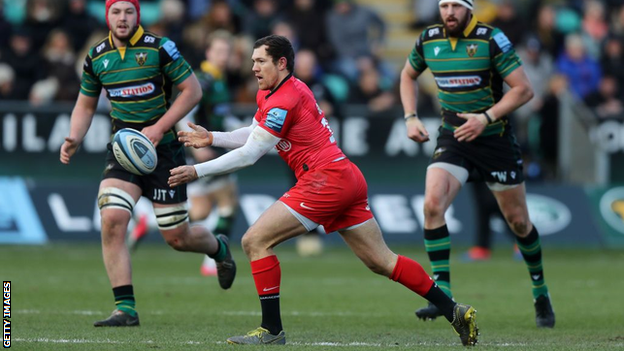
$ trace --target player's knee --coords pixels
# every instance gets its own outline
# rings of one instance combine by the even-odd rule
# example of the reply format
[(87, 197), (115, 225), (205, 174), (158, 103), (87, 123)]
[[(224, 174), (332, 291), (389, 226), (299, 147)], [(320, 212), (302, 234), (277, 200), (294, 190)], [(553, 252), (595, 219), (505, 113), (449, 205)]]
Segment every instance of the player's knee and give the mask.
[(192, 207), (189, 211), (189, 219), (193, 222), (201, 221), (206, 219), (209, 216), (210, 210), (203, 207)]
[(425, 198), (424, 207), (424, 213), (426, 218), (433, 218), (440, 217), (444, 216), (445, 209), (441, 199), (437, 197), (430, 196)]
[(527, 219), (522, 216), (512, 216), (514, 215), (507, 217), (507, 221), (509, 225), (511, 230), (518, 236), (523, 237), (527, 235), (528, 234), (529, 222)]
[(164, 237), (166, 242), (169, 246), (177, 251), (186, 251), (185, 237), (184, 233), (180, 231), (176, 231), (175, 233), (171, 233), (165, 236)]

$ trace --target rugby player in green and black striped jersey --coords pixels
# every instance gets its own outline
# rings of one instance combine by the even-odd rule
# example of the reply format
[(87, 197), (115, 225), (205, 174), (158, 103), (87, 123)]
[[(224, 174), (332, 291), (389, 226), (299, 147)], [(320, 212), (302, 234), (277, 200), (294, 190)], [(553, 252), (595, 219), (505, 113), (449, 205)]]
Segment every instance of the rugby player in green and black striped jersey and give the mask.
[[(214, 235), (201, 226), (189, 227), (186, 189), (184, 185), (170, 188), (167, 183), (170, 169), (185, 164), (184, 148), (178, 140), (173, 126), (198, 103), (202, 95), (200, 86), (189, 65), (180, 54), (174, 42), (145, 31), (140, 25), (140, 5), (138, 0), (106, 0), (106, 20), (110, 30), (109, 35), (91, 48), (85, 60), (80, 92), (71, 117), (70, 134), (61, 147), (60, 160), (67, 165), (89, 129), (101, 90), (105, 88), (112, 107), (111, 115), (114, 132), (122, 128), (133, 128), (145, 134), (157, 148), (158, 162), (156, 170), (147, 176), (138, 176), (123, 169), (109, 150), (99, 190), (98, 199), (102, 224), (102, 246), (104, 262), (115, 299), (116, 308), (109, 318), (93, 323), (97, 326), (135, 326), (139, 324), (132, 284), (130, 256), (124, 239), (134, 206), (142, 195), (152, 201), (158, 227), (166, 242), (176, 250), (203, 253), (216, 259), (220, 286), (226, 290), (233, 284), (236, 268), (228, 247), (227, 238)], [(174, 102), (170, 104), (171, 90), (175, 84), (180, 93)]]
[[(417, 116), (417, 88), (413, 82), (427, 67), (431, 70), (438, 87), (438, 99), (442, 108), (442, 120), (435, 150), (427, 170), (424, 212), (425, 216), (425, 245), (431, 262), (434, 280), (451, 297), (450, 270), (450, 239), (444, 216), (446, 211), (469, 176), (477, 174), (476, 181), (485, 181), (496, 198), (500, 208), (516, 238), (530, 273), (537, 327), (554, 327), (555, 319), (542, 267), (542, 252), (538, 233), (530, 220), (527, 208), (521, 154), (507, 116), (532, 98), (533, 91), (512, 45), (502, 31), (478, 21), (472, 12), (474, 0), (439, 0), (439, 9), (443, 23), (427, 27), (418, 38), (401, 73), (400, 90), (408, 137), (419, 143), (429, 141), (429, 134)], [(439, 310), (432, 304), (415, 312), (420, 319), (433, 319), (440, 315)], [(511, 89), (503, 95), (503, 82)]]

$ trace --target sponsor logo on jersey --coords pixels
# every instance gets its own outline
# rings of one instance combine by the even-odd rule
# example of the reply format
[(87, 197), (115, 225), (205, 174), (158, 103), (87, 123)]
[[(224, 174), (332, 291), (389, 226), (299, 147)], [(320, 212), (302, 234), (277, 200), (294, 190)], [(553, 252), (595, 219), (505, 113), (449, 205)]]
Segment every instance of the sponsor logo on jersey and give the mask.
[(135, 59), (138, 65), (143, 66), (145, 63), (147, 59), (147, 53), (145, 52), (135, 53)]
[(178, 59), (181, 55), (177, 48), (175, 43), (171, 41), (167, 41), (163, 46), (163, 47), (167, 53), (171, 58), (174, 61)]
[(483, 79), (479, 76), (464, 76), (462, 77), (436, 77), (435, 79), (437, 83), (440, 88), (456, 88), (476, 86), (480, 85)]
[(435, 47), (434, 50), (434, 55), (437, 56), (438, 56), (438, 55), (440, 51), (440, 47)]
[(477, 35), (483, 35), (487, 34), (488, 30), (487, 28), (478, 28), (476, 34)]
[(289, 140), (281, 139), (276, 146), (277, 150), (281, 152), (287, 152), (291, 150), (292, 146), (292, 145)]
[(500, 33), (496, 34), (493, 38), (503, 53), (506, 53), (512, 49), (512, 45), (511, 43), (504, 33), (500, 32)]
[(144, 42), (147, 43), (154, 43), (155, 41), (155, 37), (151, 36), (145, 36), (144, 38)]
[(96, 52), (99, 53), (103, 50), (106, 44), (104, 41), (103, 43), (102, 43), (98, 46), (96, 48)]
[(440, 32), (439, 28), (432, 28), (434, 29), (430, 29), (428, 32), (429, 37), (432, 37), (439, 34)]
[(265, 125), (272, 130), (278, 133), (281, 133), (283, 127), (285, 122), (288, 111), (280, 108), (272, 108), (267, 114)]
[(478, 44), (470, 44), (466, 46), (466, 51), (469, 57), (473, 57), (476, 53), (478, 48)]
[(107, 59), (106, 58), (103, 62), (104, 68), (106, 69), (109, 63), (109, 60)]
[(146, 84), (115, 89), (108, 90), (110, 97), (125, 97), (142, 96), (150, 94), (155, 91), (155, 87), (153, 83), (146, 83)]

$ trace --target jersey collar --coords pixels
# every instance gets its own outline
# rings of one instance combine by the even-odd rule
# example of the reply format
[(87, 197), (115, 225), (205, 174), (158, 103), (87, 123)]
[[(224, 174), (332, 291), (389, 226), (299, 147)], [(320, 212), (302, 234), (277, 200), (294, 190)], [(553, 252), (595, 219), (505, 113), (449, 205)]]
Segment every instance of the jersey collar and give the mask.
[(265, 99), (267, 99), (273, 94), (286, 82), (293, 76), (293, 73), (291, 71), (278, 85), (278, 86), (273, 89), (270, 93), (265, 96)]

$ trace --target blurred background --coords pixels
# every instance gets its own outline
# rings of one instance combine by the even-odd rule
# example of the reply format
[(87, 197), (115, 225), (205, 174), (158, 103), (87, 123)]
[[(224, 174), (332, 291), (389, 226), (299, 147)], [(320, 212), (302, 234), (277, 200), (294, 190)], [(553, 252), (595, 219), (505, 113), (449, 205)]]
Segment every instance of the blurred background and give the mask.
[[(231, 101), (226, 126), (232, 127), (249, 122), (255, 111), (256, 80), (251, 73), (251, 51), (254, 40), (272, 33), (288, 36), (297, 52), (295, 75), (310, 86), (328, 117), (342, 149), (362, 170), (369, 181), (371, 205), (389, 242), (422, 243), (422, 210), (425, 170), (436, 141), (419, 145), (407, 139), (398, 91), (398, 75), (422, 28), (439, 21), (437, 0), (141, 0), (141, 23), (148, 30), (174, 40), (187, 61), (197, 70), (205, 58), (207, 37), (216, 30), (228, 31), (233, 39), (226, 75)], [(501, 28), (515, 46), (535, 90), (535, 98), (511, 117), (523, 152), (530, 213), (546, 245), (609, 247), (624, 247), (624, 22), (624, 6), (621, 0), (475, 0), (475, 14), (479, 20)], [(78, 93), (83, 60), (90, 46), (107, 35), (103, 0), (0, 0), (0, 243), (44, 243), (52, 241), (99, 241), (99, 220), (95, 198), (111, 129), (105, 95), (83, 145), (68, 167), (59, 163), (59, 149), (69, 130), (69, 117)], [(262, 158), (254, 167), (238, 172), (241, 214), (235, 226), (234, 237), (242, 235), (246, 227), (291, 185), (291, 172), (275, 153)], [(447, 222), (457, 241), (469, 244), (476, 235), (475, 200), (469, 191), (462, 191), (448, 214)], [(420, 78), (419, 114), (434, 137), (440, 122), (435, 83), (428, 72)], [(503, 237), (504, 225), (493, 215), (491, 231)], [(331, 243), (337, 236), (326, 238)]]

